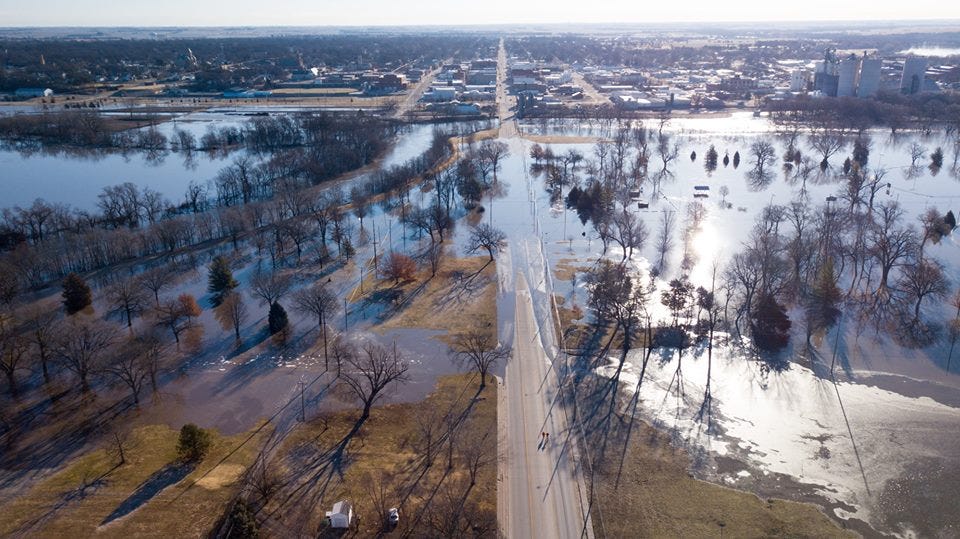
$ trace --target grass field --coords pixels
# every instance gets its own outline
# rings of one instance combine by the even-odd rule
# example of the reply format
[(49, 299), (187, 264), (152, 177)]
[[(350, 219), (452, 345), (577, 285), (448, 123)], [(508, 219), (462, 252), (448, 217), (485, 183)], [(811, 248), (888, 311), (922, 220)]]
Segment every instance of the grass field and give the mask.
[(667, 437), (646, 424), (638, 422), (634, 426), (620, 469), (622, 441), (614, 443), (616, 458), (608, 459), (596, 472), (596, 496), (598, 507), (592, 512), (596, 528), (601, 520), (607, 537), (651, 537), (674, 538), (703, 537), (856, 537), (853, 533), (841, 529), (813, 505), (775, 499), (763, 500), (752, 494), (697, 480), (688, 473), (689, 459), (685, 453), (671, 446)]
[[(429, 267), (420, 271), (416, 281), (403, 286), (404, 296), (409, 298), (394, 315), (381, 324), (380, 328), (421, 328), (447, 331), (451, 335), (480, 327), (496, 333), (496, 266), (486, 257), (457, 258), (448, 255), (441, 262), (437, 274), (431, 278)], [(372, 279), (365, 284), (365, 292), (392, 287), (393, 282)]]
[[(225, 438), (213, 432), (213, 444), (206, 458), (190, 471), (177, 467), (176, 443), (179, 432), (163, 425), (150, 425), (134, 429), (125, 439), (124, 448), (126, 463), (121, 466), (115, 447), (106, 446), (88, 453), (67, 464), (62, 471), (39, 483), (23, 496), (4, 502), (0, 507), (0, 536), (53, 537), (137, 537), (203, 537), (219, 518), (233, 494), (235, 482), (254, 458), (258, 440), (257, 436), (220, 465), (216, 464), (240, 443), (248, 434)], [(166, 487), (151, 496), (157, 485)], [(185, 488), (200, 479), (192, 488)], [(141, 496), (131, 496), (139, 490)]]
[[(357, 524), (350, 536), (373, 537), (383, 530), (385, 510), (397, 506), (401, 513), (401, 524), (391, 535), (402, 536), (444, 535), (439, 531), (452, 523), (451, 516), (460, 511), (459, 525), (492, 527), (489, 537), (495, 534), (496, 508), (496, 458), (497, 388), (494, 382), (477, 396), (478, 380), (474, 373), (440, 377), (434, 392), (421, 402), (377, 407), (359, 432), (349, 441), (338, 469), (323, 470), (323, 456), (329, 448), (337, 446), (354, 425), (359, 413), (355, 410), (342, 411), (313, 420), (290, 435), (281, 451), (280, 475), (295, 478), (294, 484), (277, 494), (260, 513), (279, 515), (264, 526), (267, 534), (299, 534), (316, 535), (323, 527), (323, 515), (337, 500), (348, 500), (352, 505)], [(484, 463), (477, 470), (474, 486), (470, 486), (469, 462), (479, 451)], [(446, 417), (462, 417), (452, 436), (447, 436)], [(298, 483), (305, 486), (291, 498), (286, 498)]]

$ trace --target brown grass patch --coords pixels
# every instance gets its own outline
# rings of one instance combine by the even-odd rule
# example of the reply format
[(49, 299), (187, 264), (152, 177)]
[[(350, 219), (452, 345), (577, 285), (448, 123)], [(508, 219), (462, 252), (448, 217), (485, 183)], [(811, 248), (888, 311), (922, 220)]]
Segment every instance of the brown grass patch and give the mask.
[[(735, 490), (692, 478), (688, 472), (689, 456), (671, 446), (667, 437), (645, 423), (636, 422), (624, 460), (622, 474), (617, 485), (616, 478), (622, 441), (615, 443), (617, 458), (607, 459), (602, 469), (596, 470), (597, 499), (607, 535), (611, 537), (718, 537), (723, 529), (723, 535), (733, 537), (855, 537), (852, 533), (843, 530), (813, 505), (775, 499), (763, 500), (750, 493)], [(594, 510), (594, 522), (601, 516)]]
[[(403, 294), (407, 300), (395, 315), (382, 324), (380, 328), (418, 328), (444, 330), (452, 335), (482, 326), (488, 328), (492, 332), (496, 332), (496, 266), (488, 257), (457, 258), (448, 256), (443, 259), (436, 275), (431, 278), (429, 268), (421, 271), (417, 281), (402, 286)], [(379, 281), (377, 287), (393, 287), (392, 282)]]
[(119, 467), (116, 451), (108, 445), (76, 458), (55, 475), (39, 483), (23, 496), (8, 501), (0, 507), (0, 536), (17, 535), (55, 537), (88, 537), (94, 535), (109, 537), (151, 536), (176, 537), (205, 535), (221, 515), (234, 493), (233, 484), (255, 455), (260, 434), (220, 465), (204, 481), (202, 488), (185, 489), (229, 453), (247, 434), (225, 437), (213, 432), (213, 444), (206, 458), (185, 478), (167, 487), (130, 513), (104, 525), (100, 524), (156, 472), (177, 460), (176, 445), (178, 431), (164, 425), (149, 425), (134, 429), (130, 434), (125, 449), (127, 463)]
[(572, 281), (575, 275), (584, 276), (589, 268), (576, 264), (577, 260), (575, 259), (562, 259), (558, 261), (554, 270), (554, 276), (557, 280), (568, 281)]

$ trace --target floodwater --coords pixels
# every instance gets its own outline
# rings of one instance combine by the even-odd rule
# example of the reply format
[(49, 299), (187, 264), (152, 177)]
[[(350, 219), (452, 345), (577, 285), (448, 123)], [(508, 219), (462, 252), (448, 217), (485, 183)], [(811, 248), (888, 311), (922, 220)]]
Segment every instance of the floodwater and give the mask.
[[(830, 376), (829, 352), (836, 336), (832, 332), (813, 364), (802, 360), (800, 346), (787, 352), (793, 362), (782, 372), (768, 371), (744, 351), (748, 348), (719, 337), (713, 352), (711, 417), (697, 419), (706, 387), (707, 357), (704, 348), (686, 350), (682, 364), (667, 350), (655, 350), (640, 386), (638, 416), (670, 432), (697, 457), (699, 476), (766, 495), (816, 502), (857, 530), (872, 535), (878, 530), (903, 536), (956, 536), (960, 522), (951, 502), (957, 495), (956, 475), (943, 472), (960, 466), (960, 376), (944, 370), (947, 348), (942, 344), (919, 350), (902, 349), (887, 337), (843, 322), (837, 345), (836, 384)], [(814, 174), (805, 182), (788, 180), (779, 164), (786, 145), (769, 122), (745, 112), (728, 115), (701, 115), (674, 119), (663, 129), (681, 143), (679, 158), (673, 163), (657, 197), (645, 186), (649, 209), (632, 208), (645, 223), (651, 238), (626, 266), (645, 280), (656, 255), (654, 236), (664, 212), (675, 212), (674, 246), (658, 285), (679, 275), (683, 248), (682, 233), (689, 205), (699, 201), (706, 209), (706, 217), (689, 244), (694, 263), (690, 276), (695, 285), (709, 287), (713, 262), (723, 265), (747, 240), (758, 213), (770, 203), (785, 205), (804, 197), (814, 208), (839, 195), (843, 185), (835, 173), (852, 150), (852, 142), (830, 159), (832, 173)], [(539, 247), (554, 268), (560, 263), (587, 268), (601, 255), (602, 246), (592, 226), (581, 224), (575, 213), (551, 201), (541, 179), (530, 174), (529, 141), (514, 139), (500, 178), (508, 195), (492, 202), (492, 223), (508, 232), (511, 244), (502, 260), (530, 273), (535, 296), (549, 294), (549, 281), (536, 271)], [(895, 199), (906, 212), (904, 222), (919, 226), (918, 217), (929, 208), (960, 211), (960, 180), (949, 170), (955, 157), (953, 141), (942, 134), (926, 136), (911, 132), (894, 138), (884, 130), (871, 131), (870, 167), (886, 167), (889, 186), (877, 195), (877, 203)], [(761, 186), (748, 180), (750, 144), (762, 137), (772, 141), (778, 158), (773, 177)], [(547, 123), (523, 124), (523, 133), (556, 136), (605, 136), (599, 124)], [(960, 274), (960, 247), (956, 233), (925, 249), (925, 254), (941, 261), (954, 282)], [(619, 379), (626, 396), (636, 392), (644, 354), (631, 350)], [(588, 296), (580, 278), (574, 288), (569, 281), (553, 281), (553, 292), (574, 304), (584, 305)], [(945, 153), (944, 168), (932, 171), (926, 156), (911, 167), (910, 146), (917, 141), (928, 154), (940, 145)], [(549, 144), (556, 155), (573, 148), (592, 159), (594, 145), (579, 142)], [(924, 315), (941, 321), (952, 315), (944, 303), (929, 302)], [(721, 161), (713, 173), (703, 170), (703, 158), (712, 143)], [(722, 166), (723, 155), (741, 152), (740, 167)], [(709, 197), (694, 199), (695, 185), (709, 185)], [(719, 186), (727, 186), (730, 209), (720, 205)], [(613, 375), (617, 359), (595, 371), (602, 376)], [(803, 135), (798, 146), (805, 155), (816, 155)], [(655, 305), (652, 314), (657, 321), (666, 320), (669, 313)], [(612, 245), (606, 256), (618, 262), (623, 254)], [(659, 170), (659, 160), (654, 149), (649, 167)]]
[[(908, 480), (937, 464), (951, 470), (960, 464), (960, 410), (923, 397), (916, 398), (864, 384), (832, 381), (814, 374), (810, 369), (796, 365), (781, 373), (764, 372), (762, 363), (747, 358), (738, 346), (714, 346), (710, 384), (713, 415), (697, 418), (705, 397), (708, 364), (706, 350), (700, 349), (678, 361), (669, 350), (655, 350), (647, 364), (643, 382), (639, 387), (639, 416), (669, 431), (691, 447), (707, 449), (711, 457), (733, 457), (748, 464), (745, 472), (722, 474), (708, 472), (704, 475), (730, 485), (750, 488), (751, 474), (785, 474), (806, 485), (824, 500), (838, 518), (862, 520), (881, 530), (906, 534), (935, 521), (949, 523), (956, 532), (957, 518), (924, 512), (905, 515), (903, 522), (888, 523), (878, 505), (898, 481)], [(628, 395), (637, 391), (644, 355), (642, 351), (631, 351), (619, 378)], [(957, 486), (931, 480), (925, 488), (945, 494)], [(601, 375), (612, 376), (618, 360), (611, 358), (611, 363), (597, 370)]]
[[(39, 152), (34, 153), (20, 152), (10, 149), (0, 149), (0, 191), (3, 195), (0, 207), (28, 206), (37, 198), (56, 203), (65, 203), (83, 210), (96, 209), (97, 197), (104, 187), (130, 182), (140, 187), (150, 187), (174, 203), (183, 200), (188, 184), (192, 181), (203, 184), (211, 180), (239, 154), (235, 152), (228, 156), (203, 152), (165, 152), (154, 154), (140, 151), (123, 153), (113, 151)], [(198, 139), (209, 130), (242, 126), (242, 118), (222, 112), (197, 112), (159, 125), (159, 131), (170, 138), (176, 129), (189, 130)], [(416, 125), (406, 132), (400, 134), (396, 143), (383, 158), (385, 166), (399, 164), (422, 153), (430, 146), (433, 125)]]

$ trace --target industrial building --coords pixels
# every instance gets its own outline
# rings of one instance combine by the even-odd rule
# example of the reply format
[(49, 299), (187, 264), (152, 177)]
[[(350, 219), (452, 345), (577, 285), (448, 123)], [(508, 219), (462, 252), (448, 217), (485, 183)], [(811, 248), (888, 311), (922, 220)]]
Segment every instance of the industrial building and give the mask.
[(851, 54), (850, 56), (844, 58), (838, 62), (837, 69), (837, 91), (836, 95), (839, 97), (852, 97), (857, 95), (857, 86), (860, 67), (860, 59), (856, 56)]
[(882, 71), (882, 60), (874, 56), (869, 56), (865, 51), (862, 56), (850, 54), (841, 59), (837, 59), (833, 50), (827, 50), (823, 61), (817, 63), (814, 81), (814, 90), (825, 96), (848, 97), (875, 97), (880, 88)]
[(809, 73), (807, 69), (798, 68), (791, 71), (790, 86), (790, 92), (799, 92), (807, 90), (809, 79)]
[(927, 58), (911, 56), (906, 58), (904, 63), (900, 86), (901, 93), (914, 94), (918, 93), (924, 89), (924, 80), (927, 67)]
[(857, 97), (874, 97), (879, 92), (882, 69), (882, 60), (878, 58), (864, 57), (861, 61), (861, 65), (857, 93)]

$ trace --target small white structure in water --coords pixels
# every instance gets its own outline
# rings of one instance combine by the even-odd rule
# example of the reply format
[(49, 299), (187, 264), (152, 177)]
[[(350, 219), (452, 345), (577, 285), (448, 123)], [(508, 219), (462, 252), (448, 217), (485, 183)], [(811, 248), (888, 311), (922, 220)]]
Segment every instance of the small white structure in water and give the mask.
[(353, 515), (350, 503), (344, 500), (336, 502), (333, 506), (332, 511), (327, 511), (326, 516), (331, 528), (345, 529), (350, 527)]

